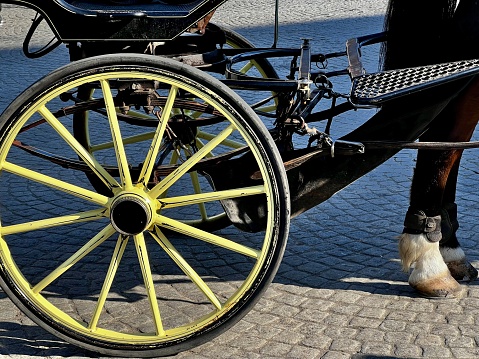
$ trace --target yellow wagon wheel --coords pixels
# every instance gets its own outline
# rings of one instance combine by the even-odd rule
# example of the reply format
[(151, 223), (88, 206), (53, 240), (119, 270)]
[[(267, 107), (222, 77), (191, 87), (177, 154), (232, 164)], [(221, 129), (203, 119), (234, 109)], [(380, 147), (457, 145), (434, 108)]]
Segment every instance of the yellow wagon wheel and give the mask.
[[(211, 76), (171, 60), (140, 55), (108, 55), (74, 62), (48, 75), (21, 94), (0, 117), (0, 208), (2, 212), (0, 227), (0, 282), (5, 292), (30, 318), (47, 330), (73, 344), (108, 355), (145, 357), (170, 355), (200, 344), (223, 332), (240, 319), (253, 306), (272, 279), (280, 263), (286, 242), (289, 225), (289, 201), (286, 176), (278, 153), (268, 132), (251, 109), (234, 93)], [(201, 165), (205, 171), (205, 156), (232, 152), (224, 141), (239, 141), (247, 144), (255, 180), (247, 185), (203, 191), (199, 194), (188, 189), (190, 171)], [(75, 92), (80, 86), (98, 88), (98, 109), (108, 114), (103, 121), (89, 121), (95, 136), (108, 136), (115, 146), (107, 155), (115, 158), (118, 174), (105, 167), (73, 135), (71, 116), (63, 116), (72, 105), (63, 94)], [(197, 203), (216, 204), (237, 199), (250, 199), (264, 208), (264, 230), (248, 234), (232, 226), (213, 234), (186, 224), (183, 220), (196, 211)], [(167, 122), (176, 107), (187, 104), (198, 111), (204, 109), (195, 121), (201, 121), (213, 137), (175, 167), (159, 164), (159, 157), (171, 155), (166, 149), (176, 138)], [(122, 135), (134, 136), (123, 122), (118, 121), (116, 109), (120, 100), (134, 106), (142, 97), (129, 90), (140, 85), (154, 84), (158, 105), (153, 106), (159, 120), (152, 140), (132, 143)], [(73, 159), (80, 158), (86, 168), (103, 182), (111, 194), (98, 193), (84, 176), (66, 166), (55, 166), (40, 156), (32, 156), (15, 145), (19, 142)], [(129, 164), (138, 162), (138, 158), (144, 158), (138, 171)], [(157, 172), (155, 184), (147, 183), (152, 172)], [(21, 130), (41, 119), (47, 122)]]
[[(73, 131), (76, 138), (90, 153), (94, 154), (98, 151), (103, 151), (113, 147), (113, 142), (98, 142), (98, 137), (91, 133), (91, 127), (89, 123), (90, 111), (76, 111), (73, 116)], [(225, 213), (219, 209), (208, 208), (202, 203), (198, 203), (197, 217), (188, 219), (187, 223), (201, 229), (208, 230), (216, 230), (228, 226), (230, 222)], [(270, 78), (279, 78), (275, 70), (267, 59), (259, 59), (240, 64), (240, 71), (246, 74)], [(225, 31), (227, 45), (234, 48), (254, 48), (253, 44), (235, 31), (221, 27), (219, 31)], [(128, 137), (128, 142), (150, 141), (155, 131), (145, 126), (140, 132), (138, 128), (132, 132), (136, 135)], [(201, 181), (205, 182), (200, 172), (192, 171), (190, 175), (190, 185), (199, 195), (202, 190)], [(200, 128), (195, 133), (195, 147), (201, 147), (203, 142), (211, 140), (211, 134)], [(107, 194), (107, 190), (103, 183), (94, 175), (87, 173), (86, 175), (98, 191)], [(182, 158), (176, 154), (187, 156), (191, 149), (176, 147), (177, 153), (169, 158), (171, 165), (178, 163)], [(78, 91), (77, 98), (85, 100), (91, 99), (94, 95), (93, 87), (84, 87)], [(139, 119), (151, 120), (151, 116), (145, 115), (144, 111), (136, 111), (132, 107), (127, 115), (131, 117), (135, 116)], [(193, 109), (175, 109), (178, 114), (182, 113), (193, 119), (201, 114), (197, 110)], [(244, 146), (244, 142), (228, 141), (224, 144), (233, 150)], [(274, 112), (276, 107), (274, 99), (267, 106), (259, 109), (263, 111)], [(210, 24), (209, 26), (219, 28), (217, 25)]]

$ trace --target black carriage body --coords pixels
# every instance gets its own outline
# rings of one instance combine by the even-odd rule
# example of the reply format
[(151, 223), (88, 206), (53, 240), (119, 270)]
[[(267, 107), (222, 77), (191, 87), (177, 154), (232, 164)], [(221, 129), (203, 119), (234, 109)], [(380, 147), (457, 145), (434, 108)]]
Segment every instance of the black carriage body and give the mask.
[(104, 0), (6, 0), (2, 3), (7, 3), (25, 6), (34, 9), (44, 16), (59, 39), (65, 42), (78, 41), (98, 41), (102, 40), (115, 41), (137, 41), (141, 40), (156, 41), (172, 40), (227, 0), (195, 0), (174, 5), (156, 0), (134, 4), (120, 4)]

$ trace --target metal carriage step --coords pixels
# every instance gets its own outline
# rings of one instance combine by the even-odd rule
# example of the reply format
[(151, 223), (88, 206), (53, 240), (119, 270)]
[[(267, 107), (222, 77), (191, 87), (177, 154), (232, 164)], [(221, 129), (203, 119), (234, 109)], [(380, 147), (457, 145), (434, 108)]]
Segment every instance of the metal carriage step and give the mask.
[(471, 76), (479, 73), (479, 59), (470, 60), (446, 63), (396, 70), (391, 70), (377, 73), (362, 75), (353, 79), (351, 94), (351, 102), (356, 105), (373, 106), (380, 106), (386, 101), (417, 92), (452, 81)]

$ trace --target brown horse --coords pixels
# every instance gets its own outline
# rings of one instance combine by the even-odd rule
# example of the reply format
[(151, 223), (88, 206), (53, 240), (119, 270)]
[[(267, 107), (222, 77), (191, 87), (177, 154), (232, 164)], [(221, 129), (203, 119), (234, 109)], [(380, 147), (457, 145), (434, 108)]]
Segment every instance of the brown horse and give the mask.
[[(410, 204), (404, 223), (405, 228), (400, 238), (399, 248), (403, 269), (407, 271), (415, 264), (409, 278), (410, 285), (426, 296), (460, 296), (462, 289), (457, 280), (472, 280), (477, 278), (478, 272), (467, 260), (456, 236), (458, 226), (455, 200), (456, 184), (462, 150), (437, 151), (419, 150), (411, 189)], [(478, 58), (479, 52), (473, 44), (479, 40), (479, 2), (475, 0), (460, 0), (458, 5), (456, 0), (390, 0), (385, 25), (389, 38), (383, 49), (385, 69), (392, 69)], [(450, 101), (446, 107), (439, 113), (427, 131), (420, 137), (420, 141), (442, 141), (446, 142), (469, 141), (479, 118), (479, 81), (477, 77), (472, 79), (461, 93)]]

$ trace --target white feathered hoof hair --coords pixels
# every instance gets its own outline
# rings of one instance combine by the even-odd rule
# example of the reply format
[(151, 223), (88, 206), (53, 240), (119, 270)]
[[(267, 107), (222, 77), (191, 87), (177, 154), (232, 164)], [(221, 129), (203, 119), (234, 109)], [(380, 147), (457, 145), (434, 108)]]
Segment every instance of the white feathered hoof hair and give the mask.
[(429, 241), (424, 233), (416, 234), (403, 233), (400, 237), (399, 244), (399, 254), (404, 272), (408, 272), (412, 266), (413, 268), (409, 278), (409, 284), (422, 295), (428, 297), (461, 297), (464, 293), (464, 289), (452, 276), (447, 266), (444, 261), (439, 249), (439, 243)]

